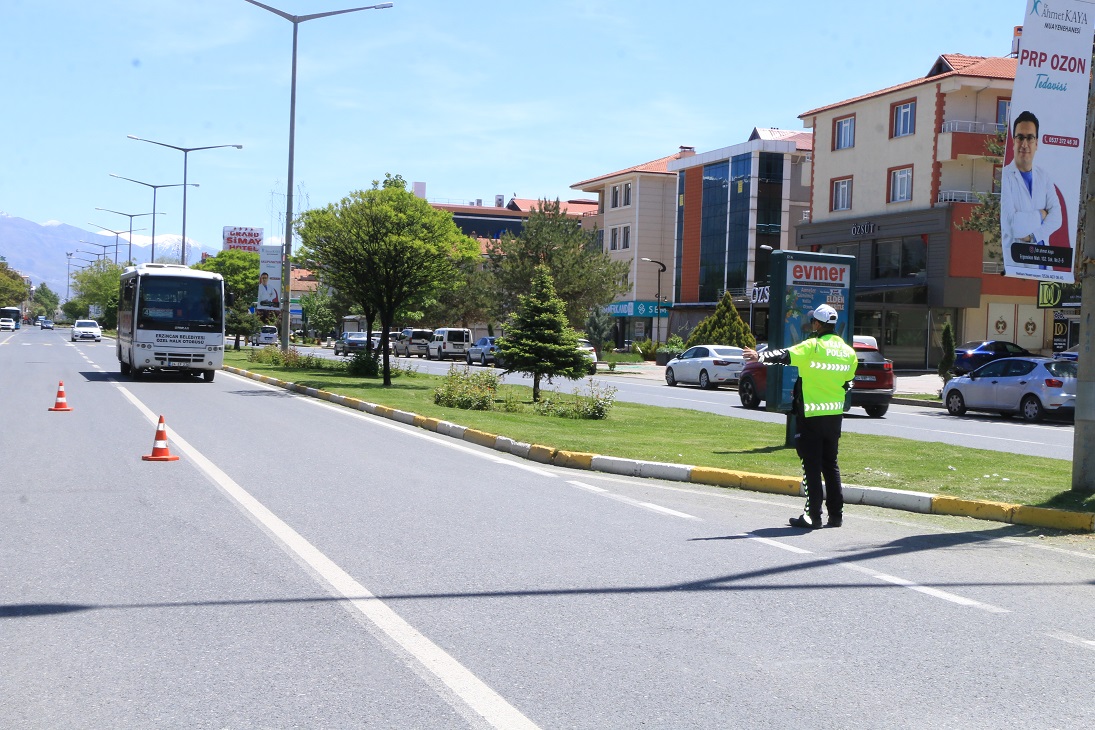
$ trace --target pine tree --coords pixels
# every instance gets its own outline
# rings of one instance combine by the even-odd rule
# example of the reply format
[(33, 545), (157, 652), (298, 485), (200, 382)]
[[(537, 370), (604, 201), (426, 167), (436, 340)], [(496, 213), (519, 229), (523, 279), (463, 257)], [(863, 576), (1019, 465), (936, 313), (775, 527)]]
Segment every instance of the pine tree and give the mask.
[(686, 348), (699, 344), (712, 345), (724, 345), (740, 347), (755, 347), (756, 341), (749, 329), (747, 323), (743, 321), (733, 303), (731, 294), (726, 292), (713, 314), (701, 321), (692, 332), (685, 344)]
[(951, 324), (948, 321), (944, 326), (941, 335), (941, 340), (942, 356), (937, 369), (938, 374), (942, 377), (945, 383), (952, 377), (951, 370), (954, 364), (955, 358), (955, 338)]
[(519, 305), (506, 326), (506, 334), (497, 341), (498, 353), (508, 372), (519, 372), (533, 377), (533, 401), (538, 403), (540, 396), (540, 384), (542, 377), (581, 378), (589, 369), (588, 357), (578, 349), (578, 334), (569, 326), (564, 302), (557, 296), (548, 267), (540, 264), (534, 271), (530, 294), (519, 297)]

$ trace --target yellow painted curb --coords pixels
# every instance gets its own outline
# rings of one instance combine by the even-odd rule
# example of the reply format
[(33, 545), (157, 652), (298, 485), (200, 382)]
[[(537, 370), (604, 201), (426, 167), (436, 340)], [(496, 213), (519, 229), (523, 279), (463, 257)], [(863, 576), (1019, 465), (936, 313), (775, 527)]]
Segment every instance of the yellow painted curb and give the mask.
[(740, 488), (745, 474), (741, 472), (719, 468), (693, 467), (690, 473), (690, 481), (692, 482), (732, 488)]
[(1003, 522), (1011, 522), (1014, 509), (1019, 506), (1014, 504), (984, 501), (977, 501), (947, 496), (932, 496), (931, 505), (931, 513), (936, 514), (973, 517), (979, 519)]
[(470, 428), (466, 428), (463, 433), (463, 439), (472, 443), (479, 445), (493, 448), (497, 442), (497, 435)]
[(554, 465), (562, 467), (573, 468), (590, 469), (593, 458), (595, 454), (580, 452), (575, 452), (560, 450), (555, 453), (553, 460)]
[(432, 418), (419, 415), (415, 415), (413, 425), (416, 427), (423, 428), (435, 432), (436, 432), (441, 419)]
[(1011, 521), (1016, 524), (1021, 524), (1065, 530), (1082, 531), (1090, 532), (1095, 531), (1095, 514), (1082, 513), (1036, 507), (1017, 505), (1013, 511)]
[(394, 413), (394, 409), (386, 406), (380, 405), (375, 405), (373, 410), (374, 415), (381, 416), (387, 418), (391, 418), (393, 413)]
[(743, 488), (757, 491), (795, 496), (802, 496), (801, 478), (760, 474), (744, 473), (742, 483)]
[(556, 450), (550, 447), (541, 445), (534, 444), (530, 446), (528, 454), (528, 459), (541, 463), (551, 463)]

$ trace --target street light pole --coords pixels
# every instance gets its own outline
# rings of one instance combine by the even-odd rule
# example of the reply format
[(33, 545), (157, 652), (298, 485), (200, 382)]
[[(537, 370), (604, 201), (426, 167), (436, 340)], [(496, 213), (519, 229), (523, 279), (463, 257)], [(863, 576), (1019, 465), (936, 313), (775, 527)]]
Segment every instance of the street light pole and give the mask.
[(129, 239), (128, 237), (129, 250), (127, 262), (131, 264), (133, 263), (132, 254), (132, 235), (134, 231), (133, 226), (133, 218), (148, 215), (155, 215), (152, 213), (130, 214), (103, 208), (96, 207), (95, 209), (100, 211), (109, 212), (129, 217)]
[(79, 243), (94, 245), (103, 249), (101, 252), (91, 252), (81, 251), (84, 253), (89, 253), (89, 254), (97, 257), (96, 260), (106, 256), (105, 251), (111, 248), (110, 244), (102, 244), (90, 241), (80, 239)]
[[(199, 184), (189, 184), (185, 183), (177, 184), (169, 184), (155, 185), (111, 173), (109, 176), (143, 185), (152, 188), (153, 192), (152, 233), (152, 241), (150, 262), (154, 262), (155, 255), (156, 196), (159, 188), (184, 186), (184, 190), (187, 185), (199, 187)], [(185, 240), (183, 244), (183, 249), (185, 249)]]
[(310, 20), (364, 10), (392, 8), (393, 3), (389, 2), (367, 6), (298, 16), (290, 14), (255, 0), (245, 0), (251, 4), (261, 8), (291, 22), (293, 27), (288, 160), (285, 230), (283, 249), (281, 320), (282, 325), (280, 335), (282, 351), (288, 351), (289, 331), (291, 325), (290, 310), (290, 288), (291, 268), (293, 204), (296, 87), (297, 73), (298, 29), (300, 23)]
[(656, 312), (656, 316), (655, 341), (661, 342), (660, 322), (661, 316), (661, 305), (660, 280), (661, 274), (667, 270), (666, 265), (662, 262), (645, 257), (640, 260), (655, 264), (659, 266), (657, 274)]
[(187, 148), (142, 138), (131, 135), (127, 135), (128, 138), (138, 141), (143, 141), (177, 150), (182, 151), (184, 155), (184, 182), (182, 218), (182, 247), (181, 264), (186, 265), (186, 250), (187, 240), (186, 236), (187, 192), (186, 188), (187, 182), (187, 176), (188, 156), (189, 152), (212, 149), (225, 148), (230, 148), (242, 149), (243, 145), (235, 144), (216, 145), (197, 147), (193, 147)]

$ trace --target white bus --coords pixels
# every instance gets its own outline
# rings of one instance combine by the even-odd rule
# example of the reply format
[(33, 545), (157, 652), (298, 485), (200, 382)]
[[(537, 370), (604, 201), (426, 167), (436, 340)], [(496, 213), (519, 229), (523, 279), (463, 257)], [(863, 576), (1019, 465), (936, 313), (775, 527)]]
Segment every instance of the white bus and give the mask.
[(223, 277), (219, 274), (197, 270), (175, 264), (142, 263), (134, 267), (127, 267), (121, 277), (118, 314), (117, 354), (122, 374), (138, 378), (145, 370), (171, 370), (201, 372), (206, 381), (213, 381), (217, 370), (223, 366), (225, 334), (224, 314), (225, 296)]

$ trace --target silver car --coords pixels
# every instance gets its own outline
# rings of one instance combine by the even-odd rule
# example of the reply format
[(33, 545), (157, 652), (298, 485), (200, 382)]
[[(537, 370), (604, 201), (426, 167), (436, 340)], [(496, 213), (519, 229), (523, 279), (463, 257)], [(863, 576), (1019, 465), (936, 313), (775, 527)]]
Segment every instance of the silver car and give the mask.
[(690, 348), (666, 364), (665, 377), (667, 385), (674, 386), (680, 383), (696, 384), (705, 389), (718, 387), (719, 385), (738, 382), (744, 365), (743, 348), (720, 345), (700, 345)]
[(1066, 414), (1074, 411), (1077, 386), (1077, 363), (1034, 356), (1006, 358), (994, 360), (969, 373), (951, 379), (943, 389), (943, 400), (949, 413), (955, 416), (965, 415), (966, 410), (996, 412), (1006, 416), (1018, 414), (1028, 421), (1039, 421), (1049, 412)]

